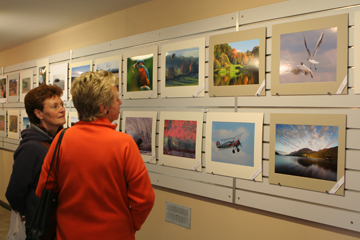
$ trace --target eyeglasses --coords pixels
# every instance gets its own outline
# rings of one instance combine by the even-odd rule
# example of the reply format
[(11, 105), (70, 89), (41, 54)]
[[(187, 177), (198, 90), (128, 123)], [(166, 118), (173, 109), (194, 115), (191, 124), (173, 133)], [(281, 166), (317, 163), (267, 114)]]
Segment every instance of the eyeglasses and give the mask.
[(48, 107), (54, 110), (59, 110), (60, 107), (64, 107), (64, 103), (62, 101), (60, 104), (56, 103)]

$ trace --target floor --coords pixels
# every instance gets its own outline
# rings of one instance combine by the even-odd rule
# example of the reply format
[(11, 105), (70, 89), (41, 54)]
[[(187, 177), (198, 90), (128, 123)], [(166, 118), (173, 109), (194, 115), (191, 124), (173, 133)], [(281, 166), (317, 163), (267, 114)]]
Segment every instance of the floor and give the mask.
[(11, 212), (7, 209), (3, 208), (5, 207), (0, 206), (0, 239), (3, 240), (7, 239), (7, 235), (10, 227), (10, 220)]

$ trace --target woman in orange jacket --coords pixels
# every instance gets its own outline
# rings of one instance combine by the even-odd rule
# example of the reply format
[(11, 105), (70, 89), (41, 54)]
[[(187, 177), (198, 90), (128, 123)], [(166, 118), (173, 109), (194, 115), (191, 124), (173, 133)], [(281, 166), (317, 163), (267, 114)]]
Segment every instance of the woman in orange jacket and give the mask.
[[(111, 123), (119, 117), (121, 103), (116, 86), (118, 79), (111, 73), (103, 71), (85, 73), (77, 77), (72, 84), (71, 92), (74, 104), (78, 112), (80, 121), (66, 131), (61, 144), (57, 177), (54, 181), (53, 168), (46, 188), (51, 189), (55, 181), (55, 189), (59, 191), (57, 211), (57, 240), (74, 239), (135, 239), (135, 233), (145, 221), (154, 204), (154, 192), (144, 163), (136, 144), (130, 135), (115, 131), (116, 125)], [(40, 197), (43, 190), (54, 150), (56, 145), (52, 143), (44, 162), (36, 194)], [(54, 140), (56, 144), (59, 135)]]

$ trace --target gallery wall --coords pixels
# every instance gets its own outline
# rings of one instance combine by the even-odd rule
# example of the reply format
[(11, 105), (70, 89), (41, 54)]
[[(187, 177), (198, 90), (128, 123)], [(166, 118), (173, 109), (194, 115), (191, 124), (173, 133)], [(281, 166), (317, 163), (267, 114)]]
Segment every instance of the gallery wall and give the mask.
[[(359, 131), (360, 125), (358, 120), (360, 116), (359, 105), (360, 96), (354, 92), (358, 85), (356, 67), (356, 35), (358, 24), (357, 18), (360, 8), (357, 1), (310, 1), (304, 2), (289, 1), (231, 13), (119, 39), (45, 56), (49, 58), (50, 66), (60, 63), (73, 63), (120, 55), (125, 56), (128, 52), (154, 46), (158, 46), (157, 67), (157, 96), (151, 99), (131, 99), (123, 97), (122, 112), (133, 111), (139, 112), (152, 111), (157, 112), (156, 141), (156, 163), (146, 163), (152, 183), (159, 198), (143, 230), (138, 235), (142, 240), (148, 236), (158, 236), (158, 232), (154, 232), (153, 227), (167, 234), (170, 228), (177, 232), (177, 237), (198, 237), (203, 235), (204, 229), (199, 222), (205, 222), (211, 216), (203, 216), (206, 209), (215, 208), (214, 212), (229, 211), (230, 218), (236, 223), (243, 215), (259, 222), (263, 230), (272, 220), (279, 224), (277, 239), (287, 239), (278, 232), (285, 226), (299, 233), (314, 226), (317, 230), (313, 232), (323, 237), (336, 235), (343, 239), (360, 236), (359, 189), (360, 167), (359, 161), (360, 153)], [(348, 39), (345, 44), (347, 59), (340, 59), (347, 62), (347, 84), (340, 94), (333, 93), (327, 94), (275, 94), (271, 87), (274, 81), (273, 61), (276, 54), (272, 52), (274, 41), (273, 26), (279, 24), (312, 21), (343, 14), (348, 15), (347, 22)], [(284, 114), (285, 122), (296, 114), (308, 116), (321, 119), (325, 116), (342, 115), (346, 116), (346, 124), (341, 126), (345, 132), (344, 147), (344, 184), (339, 187), (345, 192), (339, 196), (321, 191), (270, 183), (271, 179), (270, 174), (273, 163), (274, 152), (270, 144), (274, 144), (272, 114)], [(261, 96), (214, 96), (209, 93), (209, 72), (212, 67), (210, 60), (211, 51), (209, 47), (212, 36), (249, 30), (265, 27), (265, 86)], [(260, 137), (261, 155), (261, 180), (251, 180), (209, 173), (206, 160), (211, 152), (211, 147), (207, 142), (210, 136), (206, 134), (211, 127), (208, 120), (208, 113), (236, 113), (240, 117), (249, 113), (263, 113), (262, 133)], [(205, 58), (203, 63), (205, 68), (204, 87), (204, 97), (166, 98), (163, 94), (161, 72), (165, 65), (161, 57), (164, 52), (162, 48), (165, 44), (174, 44), (201, 38), (205, 39)], [(172, 111), (186, 114), (201, 113), (203, 117), (202, 128), (201, 165), (198, 171), (160, 164), (160, 156), (162, 113)], [(193, 223), (191, 230), (171, 225), (164, 221), (164, 201), (171, 201), (192, 208)], [(34, 79), (37, 78), (36, 64), (38, 59), (33, 59), (3, 68), (4, 74), (18, 73), (26, 69), (33, 69)], [(15, 150), (20, 140), (16, 139), (0, 138), (1, 152)], [(23, 110), (23, 103), (1, 103), (2, 110)], [(229, 232), (229, 238), (240, 233), (228, 226), (224, 228)], [(65, 105), (69, 112), (75, 111), (70, 100)], [(217, 221), (209, 225), (219, 230)], [(13, 161), (5, 154), (7, 162)], [(260, 235), (265, 239), (266, 231)], [(125, 68), (125, 57), (122, 66)], [(158, 239), (168, 239), (164, 236)], [(123, 73), (122, 79), (126, 78)]]
[(170, 3), (166, 0), (153, 0), (143, 4), (96, 19), (49, 35), (25, 44), (21, 45), (0, 53), (0, 67), (4, 67), (37, 59), (42, 58), (74, 49), (77, 49), (118, 39), (166, 28), (177, 25), (217, 16), (234, 12), (284, 1), (285, 0), (269, 0), (247, 1), (227, 0), (220, 4), (215, 0), (208, 0), (204, 5), (202, 1), (185, 0), (180, 2), (174, 0)]

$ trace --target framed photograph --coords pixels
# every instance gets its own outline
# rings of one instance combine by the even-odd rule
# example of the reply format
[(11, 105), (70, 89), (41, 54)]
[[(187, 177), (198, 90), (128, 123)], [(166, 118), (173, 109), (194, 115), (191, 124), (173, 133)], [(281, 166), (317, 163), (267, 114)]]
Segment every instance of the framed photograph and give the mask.
[(30, 124), (28, 116), (26, 112), (26, 110), (21, 110), (20, 113), (20, 131), (24, 130), (25, 129), (29, 128)]
[(106, 71), (111, 72), (116, 75), (119, 79), (119, 84), (118, 88), (119, 92), (121, 92), (120, 85), (121, 87), (122, 65), (122, 55), (117, 55), (115, 56), (98, 59), (95, 60), (94, 71), (104, 70)]
[(62, 94), (61, 99), (64, 101), (68, 101), (68, 63), (60, 63), (62, 64), (51, 65), (50, 68), (50, 84), (59, 86), (63, 91), (63, 96)]
[(161, 69), (161, 98), (174, 97), (204, 97), (204, 92), (205, 50), (205, 38), (200, 38), (174, 43), (172, 43), (161, 46), (161, 62), (163, 66)]
[(19, 110), (8, 110), (8, 134), (8, 138), (15, 139), (19, 139), (19, 119), (20, 121), (19, 116)]
[(270, 114), (270, 138), (269, 171), (269, 183), (323, 192), (334, 193), (340, 195), (344, 195), (345, 150), (346, 119), (346, 115), (338, 114)]
[(8, 93), (7, 102), (18, 102), (19, 100), (19, 73), (8, 74), (8, 81), (6, 93)]
[(71, 76), (69, 83), (69, 95), (70, 99), (68, 100), (72, 100), (71, 93), (71, 87), (72, 83), (75, 78), (83, 73), (87, 72), (92, 70), (93, 60), (87, 60), (89, 61), (84, 61), (70, 64), (70, 71), (69, 75)]
[(0, 110), (0, 137), (7, 137), (7, 111), (5, 110)]
[(206, 118), (206, 123), (207, 127), (206, 134), (206, 171), (209, 173), (222, 175), (258, 181), (262, 181), (262, 149), (263, 127), (263, 113), (228, 113), (208, 112)]
[(69, 120), (68, 123), (68, 127), (71, 127), (75, 125), (75, 123), (79, 121), (78, 114), (77, 112), (69, 112), (68, 116)]
[(253, 29), (218, 35), (210, 36), (209, 41), (209, 96), (254, 96), (265, 95), (265, 65), (266, 43), (266, 28), (256, 28), (258, 29)]
[(20, 93), (20, 102), (24, 102), (24, 99), (27, 93), (32, 89), (33, 83), (33, 70), (27, 70), (25, 71), (21, 71), (20, 74), (20, 88), (21, 86)]
[(271, 75), (271, 91), (272, 95), (340, 94), (347, 94), (348, 51), (348, 14), (342, 14), (333, 16), (275, 25), (272, 28), (272, 52)]
[(7, 75), (0, 75), (0, 103), (5, 103), (7, 99), (7, 83), (8, 85), (7, 79)]
[(156, 142), (155, 144), (156, 136), (156, 132), (157, 112), (147, 111), (143, 112), (137, 111), (124, 111), (122, 117), (122, 132), (129, 134), (133, 138), (137, 145), (139, 149), (144, 162), (156, 163)]
[(39, 86), (43, 84), (48, 84), (49, 80), (49, 59), (43, 59), (37, 61), (37, 75), (36, 86)]
[(202, 171), (201, 157), (202, 149), (202, 138), (203, 116), (203, 112), (160, 112), (159, 139), (159, 163), (168, 166), (176, 167), (191, 170)]
[(129, 51), (124, 54), (124, 75), (126, 79), (124, 79), (123, 88), (123, 95), (125, 99), (144, 98), (157, 98), (157, 70), (158, 62), (157, 58), (158, 54), (158, 46), (152, 46), (148, 47), (139, 48)]

